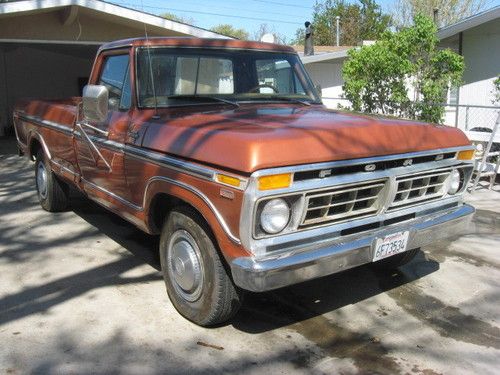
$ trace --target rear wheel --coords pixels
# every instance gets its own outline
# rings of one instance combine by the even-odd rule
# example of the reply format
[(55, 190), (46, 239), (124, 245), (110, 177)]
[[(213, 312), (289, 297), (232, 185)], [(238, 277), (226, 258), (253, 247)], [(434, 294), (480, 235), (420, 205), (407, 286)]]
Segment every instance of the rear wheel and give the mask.
[(417, 255), (421, 248), (415, 248), (389, 257), (378, 261), (372, 264), (375, 269), (383, 271), (384, 270), (389, 270), (387, 271), (393, 270), (410, 262)]
[(68, 186), (57, 179), (50, 167), (48, 160), (42, 151), (39, 151), (36, 156), (35, 169), (35, 178), (37, 193), (41, 206), (46, 210), (50, 212), (55, 212), (62, 211), (68, 207)]
[(201, 326), (210, 326), (222, 323), (230, 319), (238, 310), (241, 304), (241, 296), (226, 270), (213, 241), (210, 237), (207, 225), (193, 209), (182, 207), (172, 211), (165, 222), (162, 231), (160, 243), (160, 256), (162, 271), (170, 300), (179, 313), (189, 320)]

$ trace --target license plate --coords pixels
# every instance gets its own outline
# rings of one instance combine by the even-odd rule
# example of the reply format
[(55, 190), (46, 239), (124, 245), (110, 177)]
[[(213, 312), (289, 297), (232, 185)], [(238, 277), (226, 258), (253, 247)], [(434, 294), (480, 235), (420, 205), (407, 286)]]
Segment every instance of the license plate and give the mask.
[(373, 257), (373, 262), (383, 259), (396, 254), (401, 253), (407, 250), (407, 246), (409, 234), (409, 231), (400, 232), (388, 235), (382, 238), (378, 238), (375, 243)]

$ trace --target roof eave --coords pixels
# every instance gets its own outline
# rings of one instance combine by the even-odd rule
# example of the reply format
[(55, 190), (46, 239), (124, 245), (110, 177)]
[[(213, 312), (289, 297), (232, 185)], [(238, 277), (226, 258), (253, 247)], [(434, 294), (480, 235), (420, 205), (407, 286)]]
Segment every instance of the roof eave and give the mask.
[(77, 6), (101, 12), (105, 14), (121, 17), (148, 25), (171, 30), (178, 33), (203, 38), (209, 38), (232, 39), (232, 38), (201, 28), (179, 22), (166, 19), (161, 17), (136, 10), (97, 0), (29, 0), (10, 2), (0, 4), (0, 15), (5, 14), (10, 14), (21, 13), (54, 8), (54, 9), (72, 6)]
[(312, 63), (329, 61), (330, 60), (336, 60), (346, 58), (348, 55), (348, 51), (350, 50), (345, 50), (343, 51), (339, 51), (335, 52), (318, 54), (319, 55), (302, 56), (300, 57), (302, 62), (304, 65)]
[(443, 28), (438, 31), (437, 35), (440, 41), (441, 40), (451, 37), (459, 33), (470, 29), (490, 21), (500, 18), (500, 6), (498, 6), (493, 8), (472, 16), (462, 20), (452, 25)]

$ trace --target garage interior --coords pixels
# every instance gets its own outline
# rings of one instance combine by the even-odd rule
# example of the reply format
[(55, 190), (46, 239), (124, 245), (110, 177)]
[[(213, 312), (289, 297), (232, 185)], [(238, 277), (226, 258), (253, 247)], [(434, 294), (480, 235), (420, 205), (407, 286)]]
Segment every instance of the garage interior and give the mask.
[(101, 44), (109, 41), (135, 37), (143, 37), (145, 26), (149, 36), (225, 37), (207, 30), (146, 13), (97, 0), (28, 0), (0, 4), (0, 136), (10, 136), (14, 134), (12, 123), (12, 111), (17, 100), (24, 98), (38, 98), (55, 99), (81, 95), (82, 88), (87, 82), (96, 53)]
[(49, 98), (53, 99), (74, 96), (80, 96), (82, 88), (87, 83), (98, 45), (88, 45), (25, 43), (0, 43), (0, 71), (4, 72), (1, 102), (0, 106), (3, 110), (4, 135), (12, 135), (13, 128), (10, 123), (11, 114), (17, 100), (23, 98)]

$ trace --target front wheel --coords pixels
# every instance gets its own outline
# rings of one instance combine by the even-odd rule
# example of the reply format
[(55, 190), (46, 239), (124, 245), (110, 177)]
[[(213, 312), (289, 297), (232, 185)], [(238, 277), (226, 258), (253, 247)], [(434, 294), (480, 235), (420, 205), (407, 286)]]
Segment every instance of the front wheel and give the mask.
[(68, 205), (68, 186), (57, 179), (50, 167), (48, 160), (42, 151), (39, 151), (36, 156), (35, 169), (35, 179), (38, 198), (41, 205), (46, 211), (53, 212), (63, 211)]
[(230, 319), (238, 310), (241, 304), (241, 294), (232, 281), (224, 266), (213, 241), (210, 237), (207, 225), (195, 211), (185, 206), (174, 210), (170, 213), (163, 227), (160, 242), (160, 256), (162, 271), (170, 300), (178, 312), (187, 319), (201, 326), (210, 326), (222, 323)]

